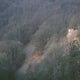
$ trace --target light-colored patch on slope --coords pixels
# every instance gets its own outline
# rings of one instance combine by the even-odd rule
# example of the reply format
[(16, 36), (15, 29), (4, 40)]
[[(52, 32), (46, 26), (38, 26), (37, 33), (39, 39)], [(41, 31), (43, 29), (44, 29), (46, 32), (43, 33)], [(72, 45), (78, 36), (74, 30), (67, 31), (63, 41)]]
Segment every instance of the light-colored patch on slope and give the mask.
[(39, 53), (35, 54), (30, 57), (26, 60), (25, 61), (23, 65), (19, 70), (18, 72), (24, 74), (26, 74), (26, 72), (29, 68), (31, 66), (35, 66), (35, 65), (40, 63), (41, 61), (42, 63), (43, 58), (44, 60), (45, 55), (41, 53), (37, 54)]
[(72, 29), (68, 29), (67, 36), (66, 35), (68, 43), (70, 43), (74, 41), (79, 41), (79, 36), (78, 38), (79, 31), (77, 29), (75, 30), (71, 28)]

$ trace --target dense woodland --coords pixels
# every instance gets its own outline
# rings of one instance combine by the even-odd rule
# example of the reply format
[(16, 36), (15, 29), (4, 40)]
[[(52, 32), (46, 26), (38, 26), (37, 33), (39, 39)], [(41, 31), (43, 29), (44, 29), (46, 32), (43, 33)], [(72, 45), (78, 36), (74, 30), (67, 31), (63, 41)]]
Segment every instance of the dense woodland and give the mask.
[(0, 0), (0, 80), (79, 80), (80, 78), (80, 0)]

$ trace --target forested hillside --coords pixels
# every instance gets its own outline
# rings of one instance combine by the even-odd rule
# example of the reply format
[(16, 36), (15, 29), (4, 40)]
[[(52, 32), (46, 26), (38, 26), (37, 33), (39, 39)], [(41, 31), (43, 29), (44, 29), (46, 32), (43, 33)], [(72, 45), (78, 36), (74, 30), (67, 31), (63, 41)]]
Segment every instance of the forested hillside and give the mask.
[(80, 78), (80, 71), (79, 66), (80, 68), (80, 0), (0, 0), (0, 80), (79, 80)]

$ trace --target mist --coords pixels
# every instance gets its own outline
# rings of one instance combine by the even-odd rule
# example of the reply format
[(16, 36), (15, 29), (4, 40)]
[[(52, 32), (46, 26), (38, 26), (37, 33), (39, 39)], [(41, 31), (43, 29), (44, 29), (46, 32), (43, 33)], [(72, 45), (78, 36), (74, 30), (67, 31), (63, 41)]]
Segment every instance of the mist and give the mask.
[(79, 61), (80, 45), (80, 0), (6, 0), (0, 0), (0, 69), (0, 79), (3, 80), (45, 80), (79, 80), (79, 74), (80, 76), (79, 69), (79, 65), (80, 59)]

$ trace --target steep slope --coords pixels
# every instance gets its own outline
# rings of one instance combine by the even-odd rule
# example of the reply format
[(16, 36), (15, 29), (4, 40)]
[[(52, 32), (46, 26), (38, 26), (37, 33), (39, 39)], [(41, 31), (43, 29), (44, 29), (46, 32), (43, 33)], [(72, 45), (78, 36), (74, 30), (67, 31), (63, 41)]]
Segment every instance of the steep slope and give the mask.
[[(64, 73), (63, 69), (61, 73), (60, 70), (58, 74), (58, 70), (62, 69), (61, 67), (63, 67), (63, 65), (67, 65), (67, 67), (68, 67), (67, 56), (65, 59), (65, 56), (69, 54), (70, 46), (74, 41), (76, 39), (79, 43), (79, 39), (76, 37), (79, 37), (80, 35), (76, 36), (77, 31), (79, 31), (80, 27), (80, 0), (0, 0), (0, 43), (7, 45), (7, 48), (9, 43), (10, 44), (13, 43), (17, 44), (20, 44), (24, 46), (22, 52), (25, 53), (26, 57), (27, 58), (23, 61), (24, 63), (25, 64), (21, 64), (20, 68), (16, 71), (16, 73), (19, 77), (19, 80), (21, 79), (22, 80), (26, 77), (30, 79), (31, 80), (30, 75), (32, 72), (32, 78), (37, 76), (38, 77), (41, 79), (37, 79), (36, 77), (37, 80), (42, 80), (43, 78), (46, 80), (45, 76), (49, 76), (51, 74), (51, 78), (49, 77), (49, 80), (62, 80), (62, 78), (57, 79), (60, 77), (60, 73), (61, 74), (64, 76), (63, 73)], [(28, 68), (23, 69), (27, 64)], [(59, 60), (60, 61), (62, 62), (60, 66), (59, 64)], [(3, 46), (0, 46), (2, 50), (3, 47), (6, 48)], [(39, 76), (40, 75), (44, 76), (41, 78)], [(59, 76), (57, 77), (56, 78), (56, 73)], [(69, 69), (69, 68), (66, 68), (66, 70)], [(39, 69), (39, 72), (36, 71)], [(35, 76), (34, 73), (34, 72), (36, 72)], [(54, 78), (52, 78), (53, 75), (54, 75)], [(56, 72), (54, 74), (53, 71)], [(65, 80), (69, 80), (68, 78)], [(14, 44), (11, 45), (14, 46)], [(52, 67), (54, 66), (54, 69)], [(67, 62), (66, 64), (64, 63)], [(49, 72), (50, 69), (50, 74)], [(67, 76), (67, 71), (66, 74)], [(8, 42), (8, 44), (6, 43)], [(39, 60), (39, 64), (38, 62)], [(53, 70), (52, 72), (52, 68)], [(23, 71), (24, 70), (26, 71)], [(46, 73), (48, 74), (45, 74)], [(35, 80), (35, 77), (34, 79)]]

